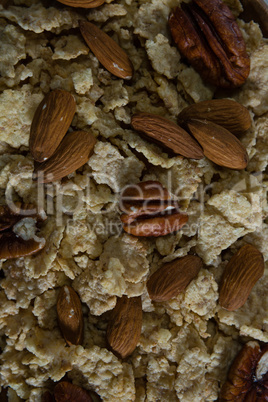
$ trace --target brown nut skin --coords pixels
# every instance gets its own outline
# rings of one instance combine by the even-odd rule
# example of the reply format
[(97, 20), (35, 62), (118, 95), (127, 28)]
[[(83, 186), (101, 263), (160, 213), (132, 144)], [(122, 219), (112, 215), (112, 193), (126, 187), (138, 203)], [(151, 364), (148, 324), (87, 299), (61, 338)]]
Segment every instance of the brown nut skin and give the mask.
[(135, 221), (130, 224), (124, 224), (123, 228), (126, 232), (135, 236), (146, 237), (155, 237), (164, 236), (171, 233), (175, 232), (182, 228), (188, 221), (188, 215), (177, 212), (170, 215), (166, 215), (145, 219), (139, 219)]
[(129, 298), (125, 295), (117, 299), (116, 305), (111, 314), (111, 317), (107, 329), (106, 337), (109, 346), (115, 355), (123, 359), (132, 354), (138, 343), (140, 338), (142, 323), (142, 310), (141, 297), (133, 297)]
[(166, 118), (150, 113), (139, 113), (132, 116), (131, 121), (132, 127), (136, 130), (142, 133), (151, 140), (173, 152), (174, 154), (178, 154), (188, 158), (197, 159), (201, 159), (204, 157), (202, 149), (196, 141), (182, 128)]
[(0, 259), (10, 259), (28, 256), (36, 253), (43, 249), (45, 245), (45, 241), (38, 242), (33, 239), (28, 240), (24, 240), (18, 236), (17, 236), (12, 232), (4, 232), (0, 234)]
[(133, 66), (128, 56), (124, 50), (110, 37), (104, 32), (95, 25), (90, 22), (84, 20), (80, 20), (79, 23), (80, 31), (85, 41), (91, 50), (99, 61), (109, 72), (118, 77), (126, 80), (130, 80), (133, 75)]
[(262, 276), (264, 272), (264, 261), (262, 253), (255, 247), (249, 244), (246, 244), (237, 251), (226, 266), (220, 281), (219, 294), (219, 302), (220, 306), (230, 311), (236, 310), (244, 305), (248, 298), (253, 287)]
[(40, 164), (35, 167), (34, 179), (37, 179), (39, 183), (47, 183), (59, 180), (64, 177), (73, 172), (85, 164), (93, 153), (96, 142), (96, 139), (91, 132), (79, 131), (74, 131), (66, 134), (62, 141), (52, 156), (46, 161)]
[(261, 359), (266, 359), (266, 367), (267, 369), (268, 349), (268, 345), (261, 345), (255, 341), (251, 341), (244, 345), (236, 357), (230, 368), (227, 379), (220, 391), (219, 402), (231, 402), (235, 401), (242, 402), (263, 402), (268, 401), (268, 371), (260, 374), (258, 369)]
[(55, 401), (58, 402), (93, 402), (92, 398), (86, 390), (74, 384), (70, 383), (66, 381), (61, 381), (56, 385), (54, 389), (54, 393)]
[(190, 131), (203, 148), (205, 156), (216, 164), (225, 167), (232, 169), (244, 169), (247, 167), (249, 160), (247, 152), (245, 148), (239, 140), (239, 139), (226, 129), (214, 123), (202, 120), (192, 119), (194, 120), (189, 121), (187, 125)]
[(191, 105), (185, 108), (180, 112), (178, 116), (178, 120), (179, 124), (186, 124), (189, 120), (194, 119), (210, 121), (223, 127), (229, 131), (233, 134), (239, 136), (247, 131), (251, 127), (252, 123), (250, 114), (247, 108), (241, 105), (237, 102), (233, 100), (227, 99), (213, 99), (199, 102)]
[(105, 3), (105, 0), (56, 0), (63, 4), (71, 7), (80, 8), (95, 8), (100, 6)]
[(190, 3), (182, 3), (181, 7), (176, 7), (172, 11), (168, 21), (172, 36), (180, 52), (190, 63), (205, 81), (219, 87), (228, 88), (233, 88), (241, 86), (248, 77), (250, 69), (250, 62), (249, 57), (246, 51), (246, 46), (241, 32), (230, 9), (220, 0), (194, 0)]
[(17, 202), (13, 202), (10, 206), (6, 205), (0, 205), (0, 232), (6, 230), (10, 228), (20, 220), (23, 218), (28, 217), (36, 218), (39, 221), (43, 221), (46, 219), (45, 215), (39, 214), (36, 207), (32, 204)]
[(58, 322), (62, 333), (64, 338), (68, 345), (81, 345), (83, 341), (83, 332), (84, 328), (82, 308), (81, 302), (79, 297), (72, 287), (65, 285), (60, 290), (58, 295), (57, 304), (57, 308)]
[(29, 144), (30, 151), (35, 161), (40, 162), (44, 162), (53, 155), (69, 128), (73, 119), (76, 109), (76, 104), (73, 96), (68, 92), (64, 90), (56, 89), (47, 94), (37, 108), (34, 115), (31, 126)]
[(186, 257), (178, 258), (170, 262), (166, 263), (153, 274), (150, 277), (147, 282), (147, 289), (151, 300), (159, 302), (167, 301), (175, 297), (187, 287), (191, 281), (195, 278), (202, 267), (202, 260), (197, 256), (191, 255), (187, 255)]

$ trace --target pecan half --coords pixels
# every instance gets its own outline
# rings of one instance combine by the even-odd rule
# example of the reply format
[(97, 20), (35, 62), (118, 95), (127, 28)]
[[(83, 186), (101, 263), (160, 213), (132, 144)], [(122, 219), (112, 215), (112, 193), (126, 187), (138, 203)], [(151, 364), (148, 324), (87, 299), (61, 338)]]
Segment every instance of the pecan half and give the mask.
[(21, 237), (17, 236), (12, 232), (5, 232), (0, 235), (0, 259), (6, 259), (17, 258), (26, 256), (31, 255), (41, 250), (45, 245), (45, 241), (41, 239), (37, 241), (33, 239), (27, 240), (23, 240)]
[(46, 215), (45, 215), (44, 211), (39, 213), (33, 204), (26, 204), (19, 202), (14, 202), (10, 208), (8, 205), (0, 205), (0, 232), (10, 228), (20, 220), (25, 217), (37, 218), (38, 221), (42, 221), (46, 219)]
[(123, 228), (126, 232), (135, 236), (156, 237), (165, 235), (179, 230), (188, 220), (188, 216), (179, 212), (179, 207), (177, 201), (171, 199), (169, 192), (159, 182), (153, 181), (148, 181), (129, 186), (123, 191), (120, 200), (120, 208), (123, 213), (121, 216), (121, 220), (123, 224)]
[(93, 402), (92, 399), (87, 391), (77, 385), (70, 383), (66, 381), (61, 381), (55, 386), (54, 391), (54, 395), (56, 402), (88, 402)]
[(229, 371), (227, 380), (221, 390), (219, 400), (221, 402), (232, 401), (243, 402), (252, 401), (261, 402), (268, 401), (268, 345), (260, 346), (258, 342), (254, 341), (246, 343), (236, 357)]
[(194, 0), (189, 3), (182, 3), (181, 8), (177, 7), (173, 9), (169, 18), (169, 25), (172, 36), (180, 52), (189, 62), (205, 81), (217, 86), (227, 88), (233, 88), (241, 86), (248, 77), (250, 69), (250, 62), (249, 57), (246, 51), (246, 46), (241, 32), (230, 9), (220, 0)]

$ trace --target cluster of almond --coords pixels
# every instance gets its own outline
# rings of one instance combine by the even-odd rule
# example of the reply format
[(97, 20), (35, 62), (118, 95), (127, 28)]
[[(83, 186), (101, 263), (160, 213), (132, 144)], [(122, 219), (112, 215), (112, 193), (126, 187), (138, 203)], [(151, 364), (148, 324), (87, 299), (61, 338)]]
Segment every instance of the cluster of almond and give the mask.
[(245, 169), (248, 163), (248, 155), (245, 148), (237, 137), (246, 132), (251, 126), (251, 118), (247, 109), (235, 101), (227, 99), (215, 99), (201, 102), (189, 106), (182, 110), (178, 117), (178, 125), (163, 117), (149, 113), (141, 113), (133, 115), (131, 121), (133, 128), (148, 137), (153, 141), (170, 151), (188, 158), (196, 159), (200, 159), (205, 156), (218, 165), (233, 169)]
[(12, 206), (12, 210), (8, 205), (0, 205), (0, 259), (6, 259), (17, 258), (34, 254), (41, 250), (45, 245), (45, 239), (39, 239), (35, 238), (34, 233), (32, 238), (24, 239), (20, 236), (16, 234), (15, 225), (25, 222), (25, 218), (31, 218), (37, 220), (37, 222), (41, 222), (46, 219), (44, 214), (38, 213), (35, 207), (31, 204), (24, 204), (16, 201)]
[(87, 162), (93, 151), (96, 140), (92, 133), (83, 131), (72, 131), (67, 133), (73, 119), (76, 109), (75, 101), (72, 95), (68, 92), (64, 90), (56, 89), (47, 94), (39, 105), (35, 112), (31, 126), (29, 144), (31, 154), (36, 162), (35, 167), (35, 177), (41, 183), (46, 183), (60, 179), (73, 172)]

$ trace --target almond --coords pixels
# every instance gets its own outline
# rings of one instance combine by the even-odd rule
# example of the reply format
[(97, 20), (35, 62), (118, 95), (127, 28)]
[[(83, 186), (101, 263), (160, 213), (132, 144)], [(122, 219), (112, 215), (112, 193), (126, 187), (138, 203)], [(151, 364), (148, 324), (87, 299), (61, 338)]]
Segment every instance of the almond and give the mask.
[(129, 298), (126, 296), (117, 299), (117, 304), (112, 312), (110, 321), (107, 328), (107, 339), (108, 343), (115, 355), (125, 358), (133, 352), (139, 340), (141, 332), (142, 320), (142, 310), (141, 297), (135, 297)]
[(245, 169), (248, 163), (248, 155), (246, 150), (242, 144), (234, 135), (224, 128), (214, 123), (200, 120), (192, 120), (187, 124), (190, 131), (203, 148), (204, 154), (205, 156), (218, 165), (233, 169)]
[(197, 256), (189, 255), (184, 257), (176, 259), (170, 262), (166, 263), (159, 269), (155, 273), (151, 275), (147, 282), (147, 287), (150, 298), (154, 301), (160, 302), (169, 300), (175, 297), (187, 287), (188, 285), (197, 275), (202, 266), (202, 260)]
[(235, 135), (239, 135), (243, 133), (248, 130), (251, 126), (251, 119), (249, 111), (246, 108), (235, 101), (227, 99), (212, 99), (214, 100), (203, 101), (189, 106), (182, 110), (178, 117), (179, 125), (193, 119), (208, 120), (221, 126), (228, 130)]
[(52, 157), (47, 161), (37, 166), (35, 170), (36, 175), (40, 183), (46, 183), (58, 180), (73, 172), (87, 162), (92, 154), (96, 141), (94, 135), (89, 132), (81, 131), (71, 132), (66, 135)]
[(133, 67), (131, 62), (129, 58), (125, 52), (114, 40), (101, 30), (95, 25), (87, 21), (81, 20), (80, 19), (79, 24), (80, 30), (83, 37), (89, 47), (101, 64), (110, 72), (116, 76), (123, 79), (131, 79), (133, 74)]
[(88, 392), (88, 391), (82, 388), (77, 385), (70, 383), (66, 381), (61, 381), (55, 386), (54, 391), (54, 395), (56, 402), (66, 402), (70, 401), (75, 402), (93, 402), (93, 401)]
[(31, 126), (29, 143), (30, 151), (34, 159), (39, 162), (42, 162), (50, 158), (57, 148), (69, 128), (75, 113), (76, 107), (75, 101), (72, 95), (67, 91), (57, 89), (47, 94), (39, 105), (35, 112)]
[(104, 0), (57, 0), (61, 3), (72, 7), (80, 8), (78, 7), (85, 8), (93, 8), (97, 7), (101, 5), (106, 1)]
[(134, 129), (141, 132), (157, 143), (165, 147), (176, 154), (178, 154), (188, 158), (199, 159), (204, 157), (203, 151), (197, 142), (183, 129), (176, 124), (165, 118), (151, 113), (140, 113), (132, 116), (131, 123)]
[(66, 285), (61, 288), (58, 296), (57, 303), (57, 312), (59, 325), (62, 332), (64, 338), (68, 345), (81, 345), (83, 340), (83, 318), (81, 302), (79, 297), (72, 287)]
[(226, 266), (223, 274), (221, 280), (219, 294), (219, 302), (220, 306), (230, 311), (234, 311), (243, 306), (248, 298), (253, 287), (262, 276), (264, 272), (264, 261), (262, 253), (255, 247), (249, 244), (247, 244), (238, 250), (231, 259)]

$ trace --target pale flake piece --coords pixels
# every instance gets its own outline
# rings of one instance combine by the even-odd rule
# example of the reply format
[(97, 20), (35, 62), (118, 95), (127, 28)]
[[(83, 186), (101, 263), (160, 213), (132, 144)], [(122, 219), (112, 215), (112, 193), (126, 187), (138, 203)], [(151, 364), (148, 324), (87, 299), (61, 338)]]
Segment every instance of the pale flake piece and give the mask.
[(247, 80), (241, 89), (234, 97), (235, 100), (246, 107), (252, 109), (257, 116), (260, 116), (268, 111), (268, 88), (267, 84), (268, 78), (268, 63), (265, 63), (262, 61), (267, 60), (268, 54), (268, 43), (262, 43), (256, 51), (251, 54), (251, 67), (249, 76)]
[(123, 187), (129, 184), (138, 182), (144, 165), (135, 156), (124, 158), (116, 148), (108, 143), (98, 142), (94, 149), (94, 153), (91, 157), (88, 163), (92, 170), (93, 177), (98, 184), (106, 184), (116, 192), (120, 192)]
[(161, 34), (157, 34), (155, 38), (149, 39), (145, 42), (145, 46), (148, 56), (152, 63), (152, 67), (160, 74), (164, 75), (170, 79), (174, 79), (178, 74), (181, 67), (180, 64), (180, 55), (176, 48), (170, 46), (168, 38)]
[(125, 106), (128, 104), (129, 100), (128, 93), (126, 89), (123, 85), (123, 80), (118, 81), (118, 80), (111, 82), (111, 85), (105, 87), (103, 96), (101, 98), (101, 102), (102, 102), (104, 106), (103, 111), (106, 112), (110, 112), (108, 111), (113, 110), (117, 107), (120, 107)]
[(93, 8), (87, 17), (89, 21), (98, 22), (106, 22), (109, 18), (116, 17), (121, 17), (126, 15), (127, 11), (125, 7), (121, 4), (115, 4), (111, 3), (113, 4), (105, 4), (100, 8)]
[(0, 29), (1, 40), (0, 53), (0, 75), (3, 77), (15, 78), (15, 70), (14, 66), (21, 60), (26, 58), (25, 47), (26, 40), (25, 36), (22, 31), (18, 28), (12, 25), (8, 25)]
[(25, 85), (19, 90), (5, 90), (0, 96), (0, 131), (1, 141), (4, 141), (16, 149), (22, 145), (28, 146), (30, 128), (34, 112), (44, 96), (41, 94), (33, 94), (31, 85)]
[(206, 100), (211, 100), (214, 95), (214, 91), (211, 86), (205, 84), (198, 73), (191, 67), (186, 67), (181, 70), (177, 77), (178, 83), (178, 88), (179, 92), (181, 89), (189, 96), (190, 96), (195, 103)]
[(75, 90), (77, 94), (82, 95), (86, 94), (91, 88), (93, 84), (93, 81), (92, 70), (89, 68), (81, 71), (72, 73), (72, 77), (74, 85)]
[(76, 28), (78, 25), (78, 20), (80, 17), (72, 10), (67, 10), (57, 9), (53, 7), (46, 8), (41, 5), (41, 3), (36, 4), (32, 4), (29, 8), (27, 7), (10, 6), (8, 9), (4, 9), (0, 10), (0, 17), (4, 17), (13, 22), (16, 22), (19, 26), (25, 30), (29, 30), (36, 33), (40, 33), (44, 31), (53, 31), (59, 33), (63, 30), (72, 28)]
[(51, 59), (56, 60), (61, 59), (65, 60), (69, 60), (74, 59), (81, 55), (87, 55), (89, 51), (88, 47), (82, 42), (78, 36), (73, 35), (70, 35), (66, 36), (61, 36), (59, 39), (51, 41), (54, 47), (54, 52)]

